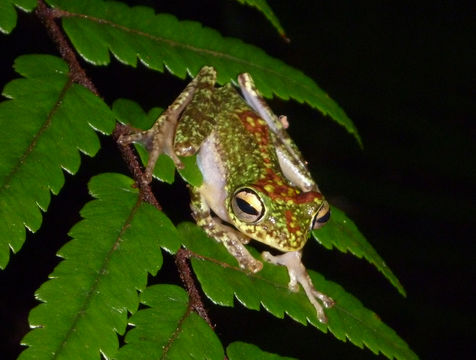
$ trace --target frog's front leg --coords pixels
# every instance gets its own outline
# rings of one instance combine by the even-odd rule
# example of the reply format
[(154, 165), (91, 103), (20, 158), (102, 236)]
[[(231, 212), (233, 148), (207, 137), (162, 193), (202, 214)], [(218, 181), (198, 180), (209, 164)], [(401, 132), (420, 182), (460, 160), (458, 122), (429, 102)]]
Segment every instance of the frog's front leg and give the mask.
[[(214, 68), (204, 66), (197, 75), (186, 87), (176, 99), (159, 117), (151, 128), (145, 131), (138, 131), (128, 135), (121, 135), (117, 141), (120, 144), (126, 146), (132, 143), (140, 143), (144, 145), (149, 153), (148, 163), (144, 175), (145, 181), (149, 183), (152, 179), (152, 174), (157, 160), (160, 154), (164, 153), (171, 157), (177, 168), (183, 168), (183, 164), (177, 155), (187, 156), (195, 153), (203, 140), (210, 130), (212, 126), (212, 119), (207, 115), (216, 79), (216, 73)], [(185, 121), (186, 127), (195, 120), (195, 127), (202, 129), (192, 134), (188, 133), (184, 135), (182, 129), (181, 123)]]
[(278, 256), (274, 256), (265, 251), (262, 254), (263, 259), (273, 264), (286, 266), (290, 277), (289, 287), (291, 291), (296, 292), (300, 289), (297, 283), (301, 284), (309, 300), (316, 309), (318, 319), (323, 323), (327, 323), (327, 318), (321, 305), (316, 299), (316, 298), (320, 299), (326, 308), (332, 307), (335, 303), (333, 299), (322, 293), (316, 290), (308, 273), (301, 260), (301, 251), (288, 252)]
[(249, 241), (246, 236), (227, 225), (223, 224), (219, 218), (211, 215), (210, 209), (200, 191), (201, 189), (191, 188), (191, 205), (192, 215), (199, 226), (204, 229), (208, 236), (222, 243), (230, 254), (237, 260), (241, 268), (245, 269), (253, 273), (255, 273), (261, 270), (263, 265), (260, 261), (256, 260), (248, 251), (244, 245)]

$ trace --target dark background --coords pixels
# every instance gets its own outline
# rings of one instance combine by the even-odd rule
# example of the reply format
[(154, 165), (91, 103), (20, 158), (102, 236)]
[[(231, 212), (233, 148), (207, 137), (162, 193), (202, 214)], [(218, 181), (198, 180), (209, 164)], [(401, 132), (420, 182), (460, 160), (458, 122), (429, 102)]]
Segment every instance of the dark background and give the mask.
[[(363, 151), (344, 129), (305, 105), (274, 99), (271, 104), (278, 114), (287, 114), (291, 124), (290, 132), (304, 153), (321, 188), (331, 202), (347, 212), (406, 287), (409, 296), (403, 299), (371, 265), (350, 255), (324, 249), (311, 240), (306, 247), (304, 263), (344, 286), (398, 333), (422, 359), (475, 358), (474, 315), (474, 234), (472, 230), (475, 176), (473, 140), (475, 136), (473, 97), (475, 53), (474, 11), (462, 2), (436, 1), (404, 2), (358, 1), (274, 1), (271, 5), (291, 39), (291, 44), (284, 43), (260, 13), (231, 1), (182, 1), (140, 2), (183, 19), (197, 20), (220, 31), (223, 35), (237, 37), (262, 48), (268, 53), (303, 71), (312, 78), (340, 104), (356, 124), (364, 143)], [(30, 234), (22, 250), (13, 256), (6, 270), (0, 273), (0, 358), (15, 358), (22, 348), (17, 344), (28, 329), (27, 314), (35, 304), (34, 292), (58, 263), (55, 253), (68, 239), (67, 232), (79, 218), (78, 211), (89, 198), (86, 185), (92, 175), (105, 171), (126, 171), (111, 139), (103, 137), (103, 149), (93, 160), (84, 156), (78, 176), (66, 176), (66, 184), (61, 193), (53, 198), (42, 228), (34, 235)], [(376, 359), (372, 353), (290, 321), (283, 322), (264, 312), (219, 308), (207, 303), (218, 334), (224, 345), (235, 340), (249, 341), (268, 351), (304, 359)], [(140, 67), (135, 70), (115, 62), (106, 68), (85, 67), (108, 104), (118, 97), (141, 99), (144, 108), (168, 105), (187, 83), (167, 74), (152, 73)], [(36, 52), (57, 53), (45, 30), (33, 15), (20, 14), (18, 26), (10, 36), (1, 35), (1, 85), (16, 77), (11, 67), (17, 55)], [(173, 199), (174, 207), (165, 209), (175, 221), (180, 221), (188, 211), (186, 190), (180, 184), (172, 188), (157, 186), (159, 200), (164, 204)], [(158, 281), (177, 279), (171, 258), (167, 259)]]

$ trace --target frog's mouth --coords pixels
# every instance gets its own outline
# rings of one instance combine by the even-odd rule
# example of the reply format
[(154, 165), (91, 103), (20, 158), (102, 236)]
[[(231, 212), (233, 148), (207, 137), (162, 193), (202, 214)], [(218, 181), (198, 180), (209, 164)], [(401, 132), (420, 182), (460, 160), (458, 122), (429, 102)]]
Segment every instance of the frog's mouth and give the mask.
[(309, 230), (302, 232), (300, 231), (296, 233), (289, 233), (287, 230), (281, 229), (267, 219), (257, 224), (238, 224), (234, 226), (239, 231), (252, 239), (269, 246), (277, 250), (285, 252), (293, 251), (297, 251), (303, 248), (308, 239), (310, 234)]

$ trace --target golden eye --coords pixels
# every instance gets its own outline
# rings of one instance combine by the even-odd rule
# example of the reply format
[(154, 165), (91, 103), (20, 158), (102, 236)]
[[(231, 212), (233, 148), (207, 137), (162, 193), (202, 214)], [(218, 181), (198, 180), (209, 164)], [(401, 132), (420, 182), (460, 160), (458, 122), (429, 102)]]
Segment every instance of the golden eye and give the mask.
[(249, 223), (257, 222), (263, 215), (265, 210), (263, 203), (259, 197), (256, 192), (248, 188), (242, 188), (235, 193), (232, 200), (232, 208), (234, 213), (239, 220)]
[(312, 225), (312, 229), (318, 229), (325, 225), (325, 224), (330, 218), (331, 213), (329, 205), (325, 200), (314, 217)]

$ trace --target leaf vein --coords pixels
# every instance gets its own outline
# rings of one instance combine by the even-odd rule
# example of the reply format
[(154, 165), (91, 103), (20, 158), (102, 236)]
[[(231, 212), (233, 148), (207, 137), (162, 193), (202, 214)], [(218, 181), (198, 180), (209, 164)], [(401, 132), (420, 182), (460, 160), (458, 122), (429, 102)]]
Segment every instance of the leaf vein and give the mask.
[(186, 310), (182, 317), (179, 320), (175, 329), (169, 338), (166, 345), (163, 348), (163, 350), (162, 355), (160, 359), (162, 360), (166, 359), (166, 354), (167, 356), (168, 352), (175, 341), (183, 330), (183, 324), (185, 320), (189, 317), (192, 310), (192, 307), (191, 300), (189, 297), (189, 302)]
[(0, 188), (0, 193), (8, 189), (10, 184), (12, 180), (26, 160), (35, 149), (41, 137), (51, 124), (53, 116), (58, 110), (62, 104), (65, 96), (67, 92), (73, 84), (72, 78), (71, 80), (70, 76), (59, 94), (57, 99), (54, 104), (51, 110), (48, 114), (45, 120), (39, 129), (36, 133), (28, 146), (10, 171), (6, 176)]
[(88, 292), (85, 297), (83, 304), (75, 316), (70, 327), (66, 333), (62, 341), (58, 346), (56, 351), (54, 353), (53, 358), (56, 359), (68, 342), (67, 340), (75, 330), (80, 319), (84, 315), (92, 300), (97, 288), (99, 287), (100, 282), (103, 278), (104, 274), (106, 274), (108, 265), (114, 252), (119, 248), (119, 244), (123, 241), (122, 236), (129, 227), (142, 202), (141, 196), (138, 196), (137, 200), (120, 230), (113, 244), (104, 259), (103, 263), (94, 280)]
[(263, 72), (269, 73), (276, 77), (283, 78), (287, 83), (291, 82), (297, 86), (312, 92), (316, 90), (311, 86), (303, 84), (302, 81), (298, 81), (293, 77), (284, 76), (282, 72), (274, 70), (272, 67), (262, 66), (258, 64), (236, 56), (230, 55), (229, 53), (198, 47), (175, 41), (162, 37), (150, 34), (140, 30), (131, 28), (113, 21), (89, 15), (66, 11), (67, 10), (63, 10), (59, 13), (64, 17), (74, 17), (96, 22), (101, 25), (105, 24), (123, 31), (145, 37), (157, 42), (166, 43), (172, 47), (181, 48), (198, 53), (202, 53), (214, 56), (215, 57), (230, 60), (245, 65), (249, 67), (258, 69)]
[(231, 269), (235, 271), (240, 272), (251, 278), (259, 280), (269, 284), (277, 288), (284, 288), (288, 289), (288, 287), (275, 282), (265, 278), (259, 275), (261, 273), (251, 273), (239, 267), (231, 265), (223, 261), (219, 261), (219, 260), (196, 253), (192, 251), (188, 250), (190, 252), (191, 256), (201, 260), (207, 261), (213, 263), (222, 267)]

